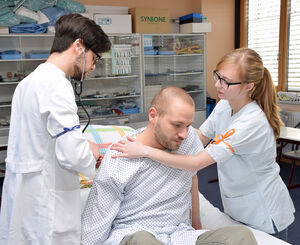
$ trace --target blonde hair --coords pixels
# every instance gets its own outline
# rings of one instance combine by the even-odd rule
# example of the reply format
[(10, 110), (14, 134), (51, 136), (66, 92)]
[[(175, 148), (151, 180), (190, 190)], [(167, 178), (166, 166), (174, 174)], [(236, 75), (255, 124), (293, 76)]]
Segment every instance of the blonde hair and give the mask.
[(164, 115), (168, 110), (168, 106), (171, 105), (172, 101), (174, 101), (174, 99), (179, 99), (188, 104), (194, 107), (194, 102), (192, 98), (186, 91), (181, 88), (174, 86), (169, 86), (162, 89), (156, 94), (151, 103), (151, 107), (155, 107), (157, 111), (160, 116)]
[(240, 78), (246, 83), (253, 83), (254, 85), (253, 89), (250, 92), (250, 98), (256, 101), (257, 103), (264, 112), (272, 129), (273, 129), (275, 138), (278, 139), (280, 132), (280, 127), (283, 123), (280, 118), (279, 113), (279, 108), (277, 102), (276, 90), (271, 77), (270, 73), (267, 68), (264, 67), (262, 60), (259, 54), (255, 51), (251, 49), (247, 48), (241, 48), (232, 51), (224, 56), (217, 65), (217, 69), (227, 64), (234, 64), (239, 71)]

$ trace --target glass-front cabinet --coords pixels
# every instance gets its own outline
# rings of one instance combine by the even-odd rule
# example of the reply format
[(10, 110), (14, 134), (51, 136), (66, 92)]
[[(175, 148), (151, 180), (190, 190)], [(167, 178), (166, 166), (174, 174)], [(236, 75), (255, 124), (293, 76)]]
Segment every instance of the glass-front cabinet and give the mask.
[(45, 34), (41, 35), (37, 34), (2, 34), (0, 37), (0, 129), (8, 129), (10, 120), (11, 104), (13, 94), (16, 87), (19, 82), (20, 81), (37, 67), (40, 63), (44, 62), (48, 58), (53, 40), (53, 35)]
[[(96, 66), (95, 70), (83, 81), (81, 100), (91, 118), (91, 122), (97, 123), (97, 119), (103, 123), (106, 118), (125, 119), (131, 115), (143, 112), (143, 92), (141, 38), (140, 34), (117, 34), (115, 35), (108, 35), (112, 43), (112, 48), (110, 52), (104, 53), (102, 58)], [(0, 35), (0, 129), (8, 129), (10, 120), (11, 104), (13, 93), (18, 83), (41, 63), (45, 62), (49, 55), (54, 36), (53, 34), (7, 34), (5, 35)], [(83, 125), (87, 120), (87, 115), (78, 102), (78, 113), (80, 120)]]
[[(109, 52), (102, 54), (102, 58), (96, 66), (95, 70), (85, 80), (83, 84), (83, 90), (81, 100), (91, 117), (91, 121), (103, 120), (107, 118), (125, 118), (131, 115), (143, 112), (143, 93), (142, 78), (141, 39), (139, 34), (122, 34), (118, 35), (109, 35), (112, 44), (112, 48)], [(87, 116), (80, 104), (78, 102), (78, 113), (81, 120), (83, 122), (87, 121)]]
[(206, 78), (205, 74), (206, 70), (205, 39), (205, 34), (142, 34), (144, 49), (143, 48), (145, 84), (144, 91), (144, 95), (145, 111), (149, 108), (153, 96), (162, 88), (168, 86), (177, 86), (182, 88), (189, 93), (194, 100), (196, 108), (196, 110), (205, 110), (206, 104)]
[[(205, 62), (206, 58), (205, 51), (205, 34), (113, 34), (109, 35), (112, 45), (111, 51), (103, 54), (94, 71), (83, 81), (81, 100), (91, 118), (91, 123), (98, 124), (108, 124), (125, 122), (131, 118), (137, 118), (148, 111), (153, 96), (162, 88), (170, 85), (179, 86), (188, 92), (195, 101), (196, 110), (201, 111), (205, 110), (206, 93), (205, 84), (206, 79), (205, 72)], [(0, 39), (0, 130), (9, 128), (12, 96), (17, 85), (20, 81), (48, 58), (54, 36), (53, 34), (1, 34)], [(85, 124), (89, 119), (80, 105), (77, 96), (78, 112), (81, 123)]]

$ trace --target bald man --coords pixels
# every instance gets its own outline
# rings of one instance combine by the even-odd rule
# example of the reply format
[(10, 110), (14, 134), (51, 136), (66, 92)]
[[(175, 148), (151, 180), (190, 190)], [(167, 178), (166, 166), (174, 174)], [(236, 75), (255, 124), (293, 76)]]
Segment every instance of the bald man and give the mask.
[[(222, 228), (214, 231), (196, 230), (201, 227), (198, 210), (192, 210), (194, 229), (192, 225), (190, 210), (192, 206), (191, 188), (197, 172), (184, 171), (165, 166), (148, 158), (138, 158), (134, 159), (122, 158), (112, 158), (117, 152), (112, 150), (108, 150), (102, 162), (92, 188), (83, 214), (82, 225), (82, 244), (87, 245), (95, 244), (112, 245), (119, 244), (123, 245), (136, 244), (150, 245), (171, 244), (217, 244), (242, 244), (246, 245), (257, 244), (255, 239), (251, 232), (245, 227), (232, 227)], [(138, 130), (131, 135), (143, 144), (168, 151), (184, 154), (195, 155), (204, 148), (196, 131), (192, 126), (195, 108), (193, 99), (183, 89), (176, 87), (168, 87), (163, 89), (154, 97), (149, 110), (149, 122), (146, 128)]]

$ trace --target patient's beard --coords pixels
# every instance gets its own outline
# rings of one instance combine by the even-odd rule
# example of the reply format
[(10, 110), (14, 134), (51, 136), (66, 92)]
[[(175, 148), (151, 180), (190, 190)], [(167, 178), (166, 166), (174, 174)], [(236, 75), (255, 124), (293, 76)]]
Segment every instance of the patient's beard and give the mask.
[(155, 139), (160, 145), (169, 150), (177, 150), (179, 148), (180, 144), (174, 142), (165, 134), (164, 134), (160, 124), (160, 122), (159, 120), (154, 129), (154, 133)]

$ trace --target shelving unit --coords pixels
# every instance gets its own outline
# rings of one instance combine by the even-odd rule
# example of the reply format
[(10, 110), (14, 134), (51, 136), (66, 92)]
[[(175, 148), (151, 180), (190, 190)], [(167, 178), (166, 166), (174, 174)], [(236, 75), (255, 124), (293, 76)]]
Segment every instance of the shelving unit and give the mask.
[(38, 52), (43, 55), (49, 53), (52, 43), (53, 39), (53, 35), (49, 34), (0, 34), (0, 53), (9, 50), (15, 50), (19, 52), (1, 55), (0, 64), (0, 74), (2, 78), (2, 81), (0, 81), (0, 130), (7, 132), (10, 118), (11, 104), (13, 93), (16, 87), (20, 80), (21, 80), (37, 67), (41, 63), (46, 61), (46, 57), (29, 59), (28, 56), (34, 52)]
[[(109, 36), (112, 43), (112, 48), (110, 52), (103, 54), (102, 59), (97, 65), (95, 70), (90, 76), (85, 79), (83, 91), (81, 98), (82, 102), (91, 116), (92, 122), (97, 123), (97, 121), (102, 121), (106, 119), (116, 119), (118, 118), (125, 119), (131, 116), (131, 115), (143, 112), (143, 96), (141, 43), (141, 36), (138, 34), (118, 34)], [(82, 122), (88, 121), (86, 115), (81, 107), (79, 106), (78, 114)]]
[(144, 61), (145, 85), (144, 91), (145, 95), (144, 101), (145, 105), (145, 111), (149, 108), (152, 98), (161, 88), (172, 85), (181, 87), (187, 91), (195, 101), (196, 110), (205, 110), (206, 104), (206, 66), (205, 62), (206, 58), (205, 49), (205, 34), (145, 34), (143, 37), (144, 51), (143, 55)]
[[(90, 114), (93, 122), (100, 120), (111, 118), (128, 118), (131, 114), (143, 112), (143, 95), (141, 45), (141, 36), (138, 34), (118, 34), (114, 35), (109, 35), (112, 45), (112, 49), (109, 53), (103, 54), (103, 58), (92, 73), (84, 80), (81, 100), (86, 107)], [(10, 118), (11, 102), (14, 90), (19, 82), (40, 64), (46, 61), (46, 57), (28, 59), (30, 53), (36, 55), (37, 51), (44, 55), (50, 52), (54, 36), (53, 34), (7, 34), (5, 35), (0, 35), (0, 52), (11, 50), (19, 50), (21, 54), (12, 55), (8, 60), (7, 57), (0, 59), (0, 74), (3, 80), (0, 83), (0, 130), (8, 129), (7, 124)], [(86, 122), (87, 118), (81, 107), (79, 106), (78, 114), (82, 123)], [(96, 96), (92, 97), (93, 93)]]
[[(92, 123), (110, 123), (114, 120), (125, 121), (137, 114), (147, 112), (153, 96), (163, 87), (172, 85), (181, 87), (187, 91), (195, 101), (196, 109), (199, 112), (205, 111), (206, 103), (206, 71), (205, 34), (155, 34), (151, 35), (133, 34), (113, 34), (109, 35), (112, 44), (111, 51), (102, 55), (102, 59), (97, 65), (95, 70), (83, 81), (83, 92), (80, 98), (90, 115)], [(21, 50), (21, 57), (14, 57), (17, 59), (0, 59), (0, 74), (4, 80), (0, 82), (0, 130), (8, 130), (7, 124), (10, 118), (11, 104), (13, 93), (19, 81), (31, 72), (40, 64), (45, 62), (46, 58), (28, 58), (28, 53), (33, 52), (49, 53), (54, 38), (53, 34), (9, 34), (0, 36), (0, 52), (7, 50)], [(78, 103), (78, 114), (82, 123), (86, 122), (88, 118)]]

